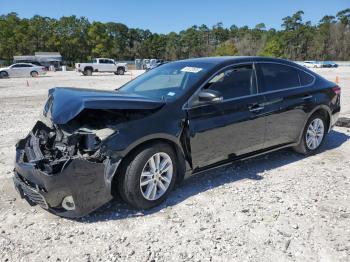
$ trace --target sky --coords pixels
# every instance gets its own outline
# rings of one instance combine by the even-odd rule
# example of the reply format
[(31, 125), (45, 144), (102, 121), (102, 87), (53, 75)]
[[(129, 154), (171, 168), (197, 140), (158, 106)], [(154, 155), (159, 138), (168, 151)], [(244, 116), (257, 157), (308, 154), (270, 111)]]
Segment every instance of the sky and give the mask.
[(55, 18), (72, 15), (87, 17), (90, 21), (113, 22), (118, 22), (123, 23), (129, 27), (147, 29), (157, 33), (168, 33), (172, 31), (178, 32), (188, 28), (193, 25), (198, 25), (205, 24), (210, 27), (219, 22), (223, 23), (225, 27), (229, 27), (233, 24), (240, 26), (248, 25), (249, 27), (253, 27), (259, 23), (264, 22), (267, 28), (272, 28), (281, 29), (282, 18), (292, 14), (299, 10), (305, 11), (304, 21), (310, 21), (315, 25), (325, 15), (334, 15), (339, 11), (350, 7), (350, 0), (246, 0), (186, 0), (113, 0), (50, 0), (46, 1), (28, 0), (0, 0), (0, 14), (5, 14), (11, 12), (16, 12), (22, 18), (29, 18), (37, 14), (43, 16)]

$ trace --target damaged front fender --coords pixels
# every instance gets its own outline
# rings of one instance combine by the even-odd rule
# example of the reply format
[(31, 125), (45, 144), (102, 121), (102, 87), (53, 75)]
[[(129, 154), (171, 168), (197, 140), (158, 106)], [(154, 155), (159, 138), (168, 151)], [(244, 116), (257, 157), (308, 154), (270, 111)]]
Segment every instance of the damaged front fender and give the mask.
[(79, 217), (84, 216), (112, 199), (111, 186), (113, 176), (121, 160), (113, 158), (107, 155), (100, 153), (99, 145), (100, 139), (96, 134), (80, 132), (68, 136), (57, 129), (51, 129), (39, 121), (27, 137), (19, 141), (16, 146), (16, 154), (14, 183), (21, 196), (27, 199), (30, 204), (37, 204), (53, 213), (65, 217)]

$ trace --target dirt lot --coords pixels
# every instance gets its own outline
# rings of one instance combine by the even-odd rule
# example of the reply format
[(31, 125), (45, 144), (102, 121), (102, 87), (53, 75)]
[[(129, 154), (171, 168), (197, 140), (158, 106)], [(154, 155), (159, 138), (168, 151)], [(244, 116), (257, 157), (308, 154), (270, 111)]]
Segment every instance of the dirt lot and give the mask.
[[(350, 261), (350, 129), (337, 127), (329, 134), (320, 154), (305, 158), (289, 150), (285, 150), (239, 163), (191, 178), (173, 192), (168, 200), (159, 208), (143, 213), (131, 209), (119, 200), (115, 200), (86, 218), (77, 220), (61, 219), (37, 207), (31, 207), (17, 196), (11, 182), (15, 141), (26, 135), (35, 122), (42, 109), (49, 87), (67, 86), (108, 89), (116, 88), (138, 74), (118, 76), (108, 74), (84, 77), (74, 72), (57, 72), (35, 79), (0, 79), (0, 261), (207, 261)], [(333, 81), (338, 75), (342, 92), (343, 116), (350, 116), (350, 67), (334, 69), (317, 69), (320, 74)]]

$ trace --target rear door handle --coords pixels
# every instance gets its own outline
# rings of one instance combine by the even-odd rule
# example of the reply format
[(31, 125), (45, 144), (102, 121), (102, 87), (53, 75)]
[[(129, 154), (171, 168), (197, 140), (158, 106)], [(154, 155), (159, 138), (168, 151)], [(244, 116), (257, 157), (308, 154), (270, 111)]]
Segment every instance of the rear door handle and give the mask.
[(306, 100), (310, 99), (314, 96), (310, 95), (306, 95), (301, 99)]
[(250, 112), (257, 112), (265, 108), (264, 107), (264, 106), (258, 104), (256, 105), (250, 106), (249, 109)]

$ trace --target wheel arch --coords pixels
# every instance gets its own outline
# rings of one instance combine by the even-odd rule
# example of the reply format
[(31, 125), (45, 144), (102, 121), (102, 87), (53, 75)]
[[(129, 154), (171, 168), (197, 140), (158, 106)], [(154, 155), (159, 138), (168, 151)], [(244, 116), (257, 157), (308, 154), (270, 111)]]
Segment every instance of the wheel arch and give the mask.
[(314, 114), (319, 113), (325, 116), (327, 127), (326, 126), (327, 134), (330, 130), (331, 126), (330, 127), (331, 119), (331, 111), (328, 106), (324, 105), (319, 105), (312, 109), (308, 114), (304, 122), (303, 127), (299, 135), (298, 139), (295, 144), (295, 145), (299, 144), (302, 138), (304, 130), (308, 121)]
[(0, 74), (4, 72), (5, 74), (6, 72), (8, 78), (9, 74), (8, 71), (4, 70), (2, 70), (1, 69)]
[(92, 66), (85, 66), (83, 71), (90, 70), (93, 72), (94, 70)]
[(318, 113), (325, 117), (326, 121), (326, 125), (327, 134), (330, 130), (331, 126), (330, 127), (331, 119), (331, 111), (328, 106), (322, 105), (319, 106), (313, 109), (310, 113), (308, 117), (308, 119), (313, 115)]
[(123, 174), (122, 173), (127, 162), (130, 161), (129, 157), (136, 152), (146, 145), (150, 145), (158, 143), (164, 143), (170, 145), (173, 149), (176, 155), (176, 159), (178, 166), (178, 171), (176, 179), (176, 183), (181, 183), (185, 177), (186, 169), (186, 162), (183, 149), (181, 145), (173, 139), (166, 137), (155, 137), (143, 141), (131, 146), (125, 151), (124, 156), (121, 160), (113, 176), (112, 181), (111, 192), (114, 196), (117, 191), (117, 187), (116, 185), (118, 177)]

